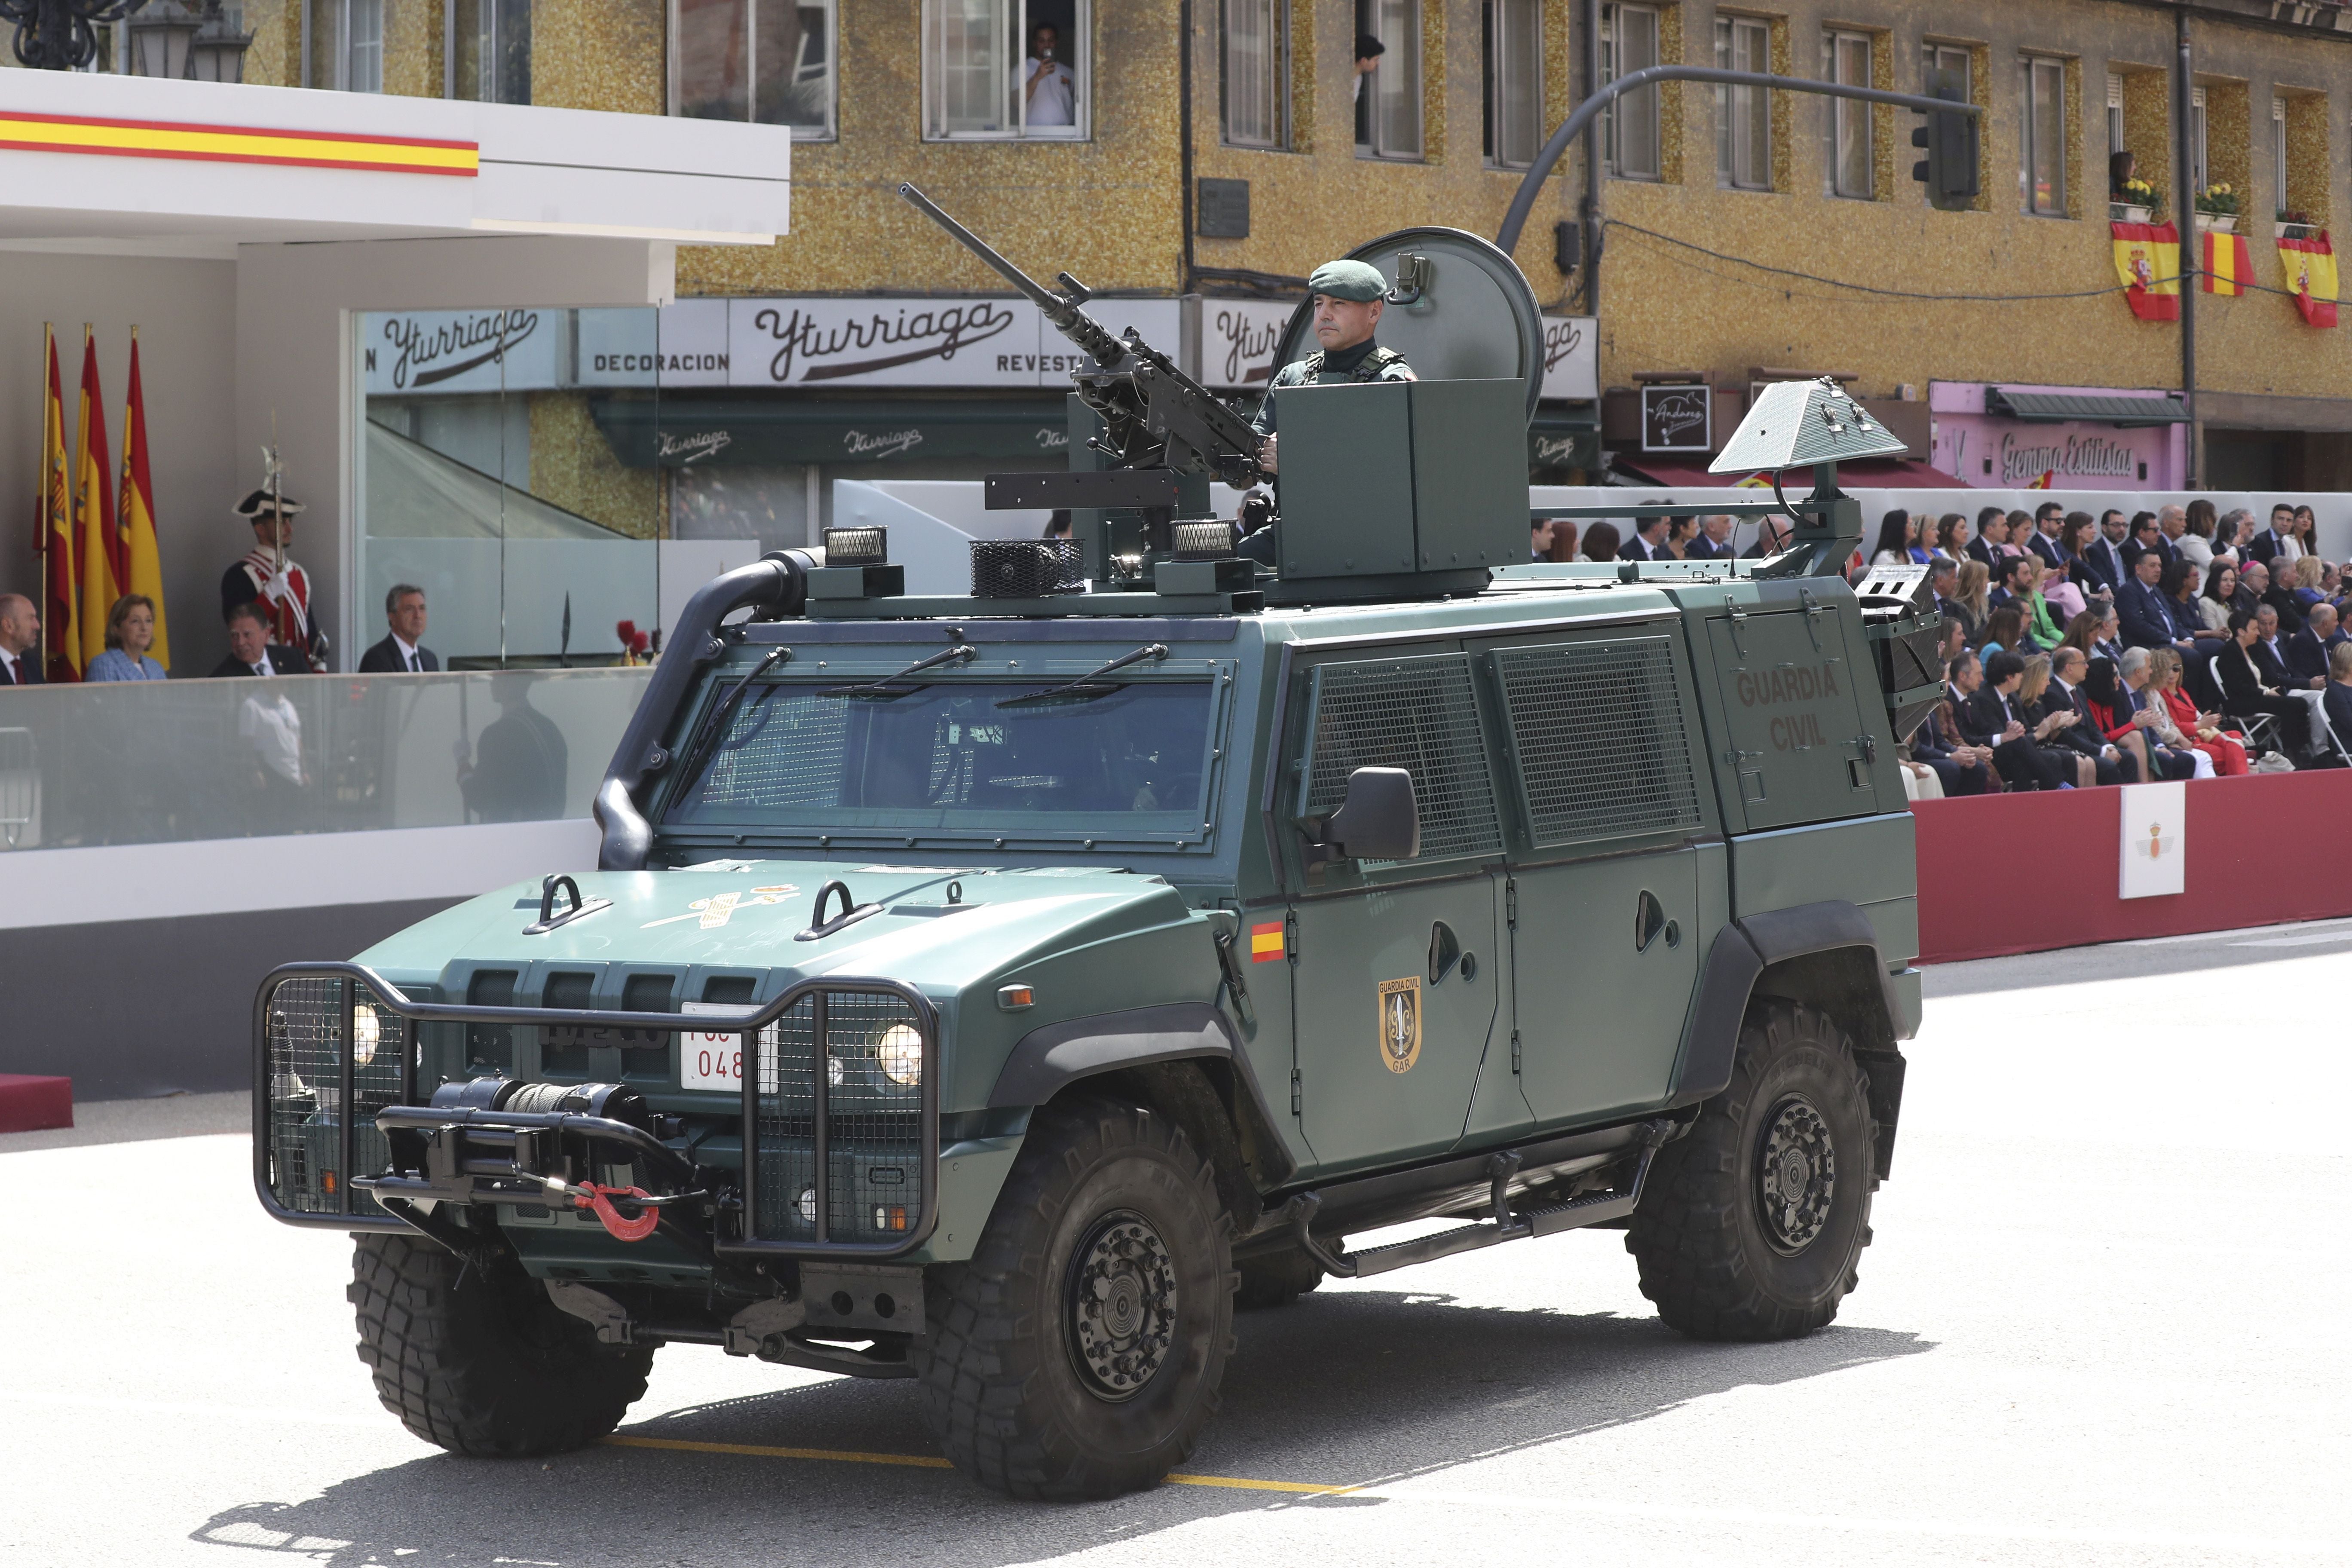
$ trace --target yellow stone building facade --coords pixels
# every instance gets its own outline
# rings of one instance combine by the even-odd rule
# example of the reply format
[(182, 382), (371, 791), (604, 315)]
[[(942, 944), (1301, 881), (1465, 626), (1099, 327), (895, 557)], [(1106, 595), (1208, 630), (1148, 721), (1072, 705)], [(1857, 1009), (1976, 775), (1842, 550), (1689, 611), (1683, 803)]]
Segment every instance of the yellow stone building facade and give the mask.
[[(1280, 300), (1318, 261), (1391, 228), (1437, 223), (1494, 235), (1533, 151), (1591, 81), (1651, 63), (1728, 64), (1922, 92), (1945, 70), (1982, 110), (1979, 195), (1960, 210), (1937, 210), (1911, 174), (1913, 114), (1790, 93), (1666, 83), (1614, 110), (1598, 180), (1573, 148), (1547, 183), (1516, 257), (1550, 313), (1594, 317), (1601, 389), (1681, 372), (1714, 382), (1719, 417), (1734, 413), (1756, 369), (1850, 373), (1864, 396), (1987, 415), (1986, 388), (2145, 392), (2182, 386), (2181, 326), (2137, 321), (2116, 289), (2108, 168), (2120, 148), (2179, 216), (2174, 76), (2187, 31), (2196, 184), (2236, 192), (2255, 285), (2285, 287), (2276, 226), (2289, 213), (2317, 233), (2352, 215), (2352, 17), (2336, 3), (1880, 0), (1611, 4), (1575, 0), (247, 0), (247, 81), (475, 96), (644, 113), (734, 114), (795, 123), (793, 232), (768, 250), (682, 250), (679, 293), (746, 299), (1001, 295), (998, 282), (894, 194), (911, 178), (1040, 278), (1066, 269), (1109, 293)], [(2306, 326), (2289, 298), (2256, 291), (2194, 300), (2201, 473), (2211, 485), (2352, 486), (2352, 385), (2343, 332)], [(1066, 83), (1025, 93), (1045, 25)], [(961, 474), (1004, 465), (977, 458), (908, 473)], [(1371, 73), (1358, 72), (1359, 37), (1381, 40)], [(892, 395), (919, 402), (967, 396), (950, 387)]]

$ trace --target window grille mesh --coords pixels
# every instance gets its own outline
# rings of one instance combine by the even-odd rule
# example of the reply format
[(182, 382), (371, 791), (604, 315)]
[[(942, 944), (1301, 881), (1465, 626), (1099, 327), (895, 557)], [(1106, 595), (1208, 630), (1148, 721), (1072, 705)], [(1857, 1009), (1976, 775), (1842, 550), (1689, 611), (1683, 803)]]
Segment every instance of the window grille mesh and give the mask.
[(1359, 767), (1404, 768), (1412, 774), (1420, 816), (1422, 860), (1499, 850), (1499, 819), (1487, 765), (1468, 655), (1442, 655), (1319, 666), (1315, 674), (1315, 724), (1304, 816), (1326, 816), (1343, 804), (1349, 775)]
[(372, 1059), (353, 1067), (353, 1091), (356, 1108), (352, 1169), (343, 1169), (341, 1147), (341, 1066), (344, 1051), (344, 987), (352, 982), (327, 976), (288, 978), (274, 990), (267, 1010), (269, 1180), (273, 1194), (281, 1206), (299, 1214), (338, 1214), (348, 1193), (353, 1215), (378, 1215), (373, 1197), (347, 1187), (350, 1175), (380, 1173), (389, 1165), (389, 1142), (373, 1122), (378, 1110), (403, 1100), (403, 1066), (414, 1046), (409, 1021), (376, 1005), (373, 993), (361, 986), (355, 1016), (363, 1033), (373, 1026)]
[(1697, 826), (1702, 820), (1670, 638), (1655, 637), (1501, 650), (1496, 655), (1530, 826), (1537, 845), (1549, 845)]
[(903, 1238), (920, 1225), (923, 1146), (921, 1084), (895, 1084), (882, 1071), (884, 1037), (902, 1027), (920, 1040), (920, 1024), (908, 1002), (892, 994), (841, 990), (806, 995), (761, 1035), (758, 1047), (758, 1240), (814, 1243), (817, 1230), (802, 1205), (804, 1194), (815, 1204), (816, 1064), (825, 1063), (825, 1237), (827, 1242), (879, 1243)]

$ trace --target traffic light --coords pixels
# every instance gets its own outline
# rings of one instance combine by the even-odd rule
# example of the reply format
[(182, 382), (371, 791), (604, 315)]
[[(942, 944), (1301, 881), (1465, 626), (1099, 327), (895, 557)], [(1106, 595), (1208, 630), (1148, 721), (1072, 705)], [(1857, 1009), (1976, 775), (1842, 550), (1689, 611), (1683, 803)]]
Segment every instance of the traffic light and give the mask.
[[(1979, 192), (1979, 116), (1951, 112), (1929, 112), (1924, 124), (1912, 132), (1911, 144), (1927, 152), (1925, 160), (1914, 163), (1911, 177), (1926, 184), (1930, 205), (1944, 211), (1969, 208)], [(1933, 97), (1957, 102), (1967, 100), (1958, 71), (1937, 69), (1929, 90)]]

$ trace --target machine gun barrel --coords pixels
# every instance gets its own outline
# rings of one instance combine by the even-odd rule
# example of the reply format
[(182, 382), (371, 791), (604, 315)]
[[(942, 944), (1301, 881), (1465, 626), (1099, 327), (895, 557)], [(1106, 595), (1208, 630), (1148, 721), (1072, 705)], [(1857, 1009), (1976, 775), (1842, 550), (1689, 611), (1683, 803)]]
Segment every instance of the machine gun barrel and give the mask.
[(910, 182), (898, 186), (900, 195), (935, 222), (1039, 307), (1050, 323), (1108, 368), (1117, 365), (1127, 353), (1123, 345), (1070, 299), (1055, 293), (1033, 279), (941, 208)]

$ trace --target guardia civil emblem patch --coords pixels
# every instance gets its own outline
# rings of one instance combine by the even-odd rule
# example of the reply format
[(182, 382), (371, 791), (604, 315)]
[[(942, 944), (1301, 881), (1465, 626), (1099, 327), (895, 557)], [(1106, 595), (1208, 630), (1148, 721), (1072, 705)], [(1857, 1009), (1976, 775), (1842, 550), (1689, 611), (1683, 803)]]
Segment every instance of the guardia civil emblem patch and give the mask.
[(1379, 1040), (1382, 1062), (1394, 1074), (1409, 1072), (1417, 1062), (1423, 1041), (1421, 977), (1415, 976), (1379, 983)]

